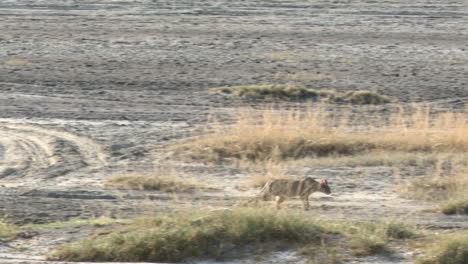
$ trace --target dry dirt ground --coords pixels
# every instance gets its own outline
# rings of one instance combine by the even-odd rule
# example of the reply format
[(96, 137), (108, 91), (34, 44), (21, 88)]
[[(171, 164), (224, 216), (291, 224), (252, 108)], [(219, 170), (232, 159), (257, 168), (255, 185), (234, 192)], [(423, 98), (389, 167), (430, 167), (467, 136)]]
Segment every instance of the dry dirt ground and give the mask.
[[(207, 88), (233, 85), (294, 82), (316, 89), (353, 90), (374, 90), (404, 102), (427, 103), (436, 110), (461, 109), (468, 101), (468, 7), (465, 1), (395, 0), (307, 0), (303, 1), (251, 0), (240, 1), (210, 0), (1, 0), (0, 8), (0, 214), (17, 223), (39, 223), (100, 216), (127, 217), (147, 213), (158, 213), (176, 208), (213, 207), (229, 207), (252, 196), (255, 191), (239, 188), (249, 175), (242, 168), (183, 163), (169, 158), (164, 146), (191, 136), (193, 129), (204, 124), (209, 113), (229, 113), (245, 102), (223, 98), (206, 93)], [(398, 198), (393, 187), (395, 183), (423, 176), (425, 172), (408, 168), (397, 172), (391, 167), (351, 168), (343, 167), (327, 168), (302, 167), (296, 169), (299, 173), (328, 179), (335, 194), (331, 197), (314, 196), (315, 204), (308, 214), (360, 220), (387, 218), (405, 219), (413, 223), (438, 228), (468, 228), (468, 218), (461, 216), (442, 216), (433, 210), (433, 204)], [(162, 164), (170, 164), (187, 175), (218, 187), (220, 191), (176, 196), (153, 192), (120, 191), (104, 188), (102, 180), (112, 175), (137, 171), (149, 171)], [(49, 230), (17, 239), (12, 245), (22, 248), (22, 252), (0, 244), (0, 263), (37, 263), (52, 246), (83, 237), (92, 232), (92, 227)], [(402, 254), (394, 259), (360, 259), (360, 263), (410, 263), (412, 254)], [(292, 201), (286, 205), (300, 211), (300, 203)], [(385, 111), (387, 106), (379, 106), (373, 112)]]

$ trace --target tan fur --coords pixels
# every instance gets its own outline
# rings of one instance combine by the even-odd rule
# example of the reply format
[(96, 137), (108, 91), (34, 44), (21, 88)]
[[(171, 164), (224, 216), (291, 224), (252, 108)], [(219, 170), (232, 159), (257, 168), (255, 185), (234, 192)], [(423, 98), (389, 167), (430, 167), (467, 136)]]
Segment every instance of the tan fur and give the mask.
[(314, 192), (322, 192), (326, 194), (330, 194), (331, 193), (330, 189), (326, 180), (321, 180), (317, 181), (310, 177), (305, 177), (299, 180), (279, 179), (268, 181), (262, 189), (257, 199), (265, 200), (263, 201), (275, 200), (277, 209), (279, 209), (282, 202), (291, 197), (299, 196), (303, 202), (304, 206), (304, 210), (309, 210), (309, 201), (308, 197)]

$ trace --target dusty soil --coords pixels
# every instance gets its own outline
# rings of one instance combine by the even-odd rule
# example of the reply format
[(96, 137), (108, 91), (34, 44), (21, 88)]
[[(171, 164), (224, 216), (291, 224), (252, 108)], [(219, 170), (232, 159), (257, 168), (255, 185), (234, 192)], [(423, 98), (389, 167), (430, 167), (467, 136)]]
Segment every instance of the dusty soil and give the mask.
[[(374, 90), (405, 103), (414, 102), (428, 104), (435, 110), (460, 109), (468, 102), (468, 8), (463, 1), (392, 0), (384, 1), (361, 0), (313, 1), (232, 1), (216, 0), (198, 1), (120, 0), (2, 0), (0, 7), (0, 214), (16, 223), (40, 223), (101, 216), (126, 217), (147, 213), (158, 213), (176, 208), (229, 207), (254, 195), (255, 190), (241, 188), (249, 174), (245, 170), (231, 166), (214, 166), (184, 163), (170, 159), (163, 146), (191, 137), (193, 129), (206, 124), (208, 113), (229, 113), (241, 104), (254, 104), (212, 95), (206, 92), (207, 88), (234, 85), (295, 82), (315, 89), (352, 90)], [(308, 215), (361, 220), (395, 218), (434, 228), (468, 228), (468, 218), (463, 216), (443, 216), (433, 210), (433, 204), (398, 198), (393, 186), (397, 183), (425, 175), (423, 170), (404, 168), (396, 175), (393, 167), (358, 168), (304, 168), (293, 168), (299, 173), (329, 179), (335, 194), (331, 197), (315, 196), (316, 204)], [(102, 180), (112, 175), (136, 171), (148, 171), (162, 164), (174, 166), (187, 176), (217, 186), (220, 191), (173, 196), (162, 193), (114, 190), (103, 187)], [(75, 240), (92, 232), (91, 227), (80, 230), (62, 228), (15, 240), (12, 245), (23, 248), (21, 252), (13, 248), (0, 245), (1, 263), (40, 263), (49, 248), (61, 243)], [(413, 255), (406, 253), (391, 259), (360, 259), (361, 263), (407, 263)], [(391, 106), (380, 106), (372, 109), (374, 114), (387, 111)], [(300, 203), (292, 201), (287, 206), (300, 210)]]

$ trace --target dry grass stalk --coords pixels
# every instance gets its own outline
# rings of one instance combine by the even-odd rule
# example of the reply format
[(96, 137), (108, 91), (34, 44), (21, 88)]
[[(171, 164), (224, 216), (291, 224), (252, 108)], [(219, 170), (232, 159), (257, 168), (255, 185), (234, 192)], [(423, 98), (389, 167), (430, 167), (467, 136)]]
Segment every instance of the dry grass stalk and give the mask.
[(468, 116), (466, 112), (454, 113), (430, 114), (428, 109), (420, 108), (410, 113), (403, 111), (380, 119), (358, 124), (354, 123), (345, 115), (331, 115), (321, 107), (311, 107), (307, 111), (289, 110), (265, 110), (259, 114), (254, 111), (238, 111), (235, 124), (214, 123), (210, 128), (211, 133), (185, 144), (178, 145), (173, 148), (179, 153), (194, 160), (216, 162), (236, 159), (254, 161), (280, 161), (295, 160), (310, 157), (314, 158), (323, 157), (338, 157), (354, 155), (360, 155), (372, 152), (389, 153), (468, 153)]
[(263, 187), (268, 181), (278, 179), (286, 179), (290, 177), (288, 175), (287, 177), (286, 169), (283, 167), (268, 165), (266, 167), (265, 165), (265, 170), (261, 172), (254, 172), (252, 177), (249, 178), (246, 182), (246, 187)]

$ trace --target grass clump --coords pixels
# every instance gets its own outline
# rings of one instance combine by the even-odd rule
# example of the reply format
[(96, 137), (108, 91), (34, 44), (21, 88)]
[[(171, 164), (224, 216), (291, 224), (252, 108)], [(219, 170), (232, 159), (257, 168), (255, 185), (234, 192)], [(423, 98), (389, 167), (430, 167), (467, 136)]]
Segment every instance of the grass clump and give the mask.
[(19, 228), (16, 226), (12, 224), (7, 223), (3, 221), (0, 221), (0, 241), (6, 241), (14, 239), (16, 235), (19, 231)]
[(161, 262), (178, 262), (196, 258), (216, 258), (221, 259), (227, 254), (231, 256), (246, 251), (268, 253), (268, 249), (274, 247), (283, 249), (296, 249), (313, 263), (319, 262), (335, 264), (344, 253), (339, 254), (333, 249), (340, 247), (340, 252), (349, 252), (348, 248), (356, 255), (371, 255), (389, 251), (388, 243), (395, 239), (413, 238), (415, 234), (411, 229), (404, 225), (395, 222), (361, 223), (326, 221), (316, 220), (286, 211), (277, 211), (254, 208), (236, 208), (231, 210), (222, 210), (182, 212), (178, 212), (165, 215), (139, 218), (127, 223), (123, 226), (99, 235), (95, 235), (85, 240), (60, 246), (52, 251), (47, 258), (54, 260), (79, 261), (109, 261), (138, 262), (142, 261)]
[(114, 188), (120, 189), (143, 190), (159, 191), (171, 193), (182, 192), (191, 192), (202, 189), (207, 189), (208, 187), (198, 184), (190, 180), (184, 179), (177, 175), (172, 174), (164, 174), (166, 175), (161, 177), (159, 173), (148, 174), (134, 173), (132, 174), (117, 175), (107, 178), (105, 181), (105, 185)]
[(422, 200), (430, 200), (435, 201), (448, 200), (453, 195), (458, 192), (460, 188), (458, 184), (458, 180), (453, 177), (424, 177), (424, 178), (415, 180), (401, 187), (400, 191), (403, 197), (411, 199)]
[(376, 92), (372, 91), (360, 90), (362, 91), (350, 91), (344, 94), (344, 100), (353, 104), (358, 104), (362, 105), (369, 104), (380, 104), (391, 103), (395, 101), (389, 97), (382, 95), (381, 95)]
[(371, 91), (352, 91), (345, 93), (338, 93), (334, 91), (326, 90), (319, 90), (306, 88), (298, 84), (265, 84), (263, 85), (249, 85), (226, 87), (219, 87), (210, 89), (211, 92), (229, 96), (236, 96), (245, 98), (264, 99), (297, 100), (303, 100), (308, 99), (317, 100), (321, 100), (325, 102), (334, 103), (371, 104), (377, 104), (390, 103), (395, 101), (390, 98)]
[(389, 222), (384, 222), (384, 229), (385, 237), (388, 239), (409, 239), (414, 238), (418, 236), (417, 232), (412, 228), (409, 226), (399, 222), (391, 221)]
[(333, 97), (335, 93), (331, 91), (322, 90), (322, 91), (311, 89), (306, 88), (301, 85), (293, 84), (267, 84), (263, 85), (250, 85), (227, 87), (222, 87), (209, 89), (213, 92), (219, 93), (223, 95), (233, 95), (246, 98), (267, 99), (281, 99), (286, 100), (309, 99), (329, 98)]
[(122, 229), (118, 229), (108, 234), (92, 238), (76, 243), (62, 246), (56, 249), (49, 255), (49, 259), (54, 259), (80, 261), (140, 261), (173, 262), (182, 261), (186, 259), (205, 256), (210, 257), (219, 257), (228, 245), (240, 246), (282, 241), (289, 245), (295, 244), (318, 243), (325, 232), (321, 227), (302, 217), (291, 215), (285, 215), (265, 210), (238, 209), (208, 212), (176, 213), (168, 216), (151, 217), (138, 220)]
[(418, 261), (418, 264), (464, 264), (468, 263), (468, 232), (465, 231), (460, 233), (443, 236), (427, 248), (425, 254), (426, 256)]
[(393, 240), (410, 239), (418, 236), (417, 232), (409, 226), (395, 221), (382, 221), (374, 223), (359, 223), (344, 225), (341, 224), (337, 225), (332, 225), (332, 229), (345, 235), (349, 240), (349, 246), (354, 256), (365, 256), (378, 254), (390, 251), (388, 246), (389, 242)]
[(366, 256), (380, 254), (389, 251), (387, 247), (387, 243), (379, 237), (374, 235), (370, 236), (366, 235), (358, 235), (360, 236), (355, 236), (351, 242), (350, 247), (354, 256)]
[(189, 159), (207, 162), (217, 162), (239, 160), (244, 160), (256, 162), (272, 161), (276, 162), (312, 158), (355, 156), (359, 155), (373, 157), (377, 152), (382, 156), (397, 157), (391, 153), (413, 153), (414, 155), (448, 153), (468, 153), (468, 125), (466, 113), (446, 113), (430, 115), (427, 109), (416, 109), (410, 113), (403, 111), (379, 119), (359, 118), (360, 123), (353, 123), (346, 114), (341, 115), (331, 114), (318, 107), (312, 107), (305, 111), (293, 110), (265, 110), (261, 112), (251, 111), (237, 111), (234, 124), (213, 123), (209, 128), (209, 134), (196, 138), (190, 142), (177, 145), (172, 148), (177, 153)]
[(448, 215), (455, 214), (468, 214), (468, 200), (462, 200), (458, 201), (451, 201), (443, 205), (441, 210), (442, 210), (443, 213)]

